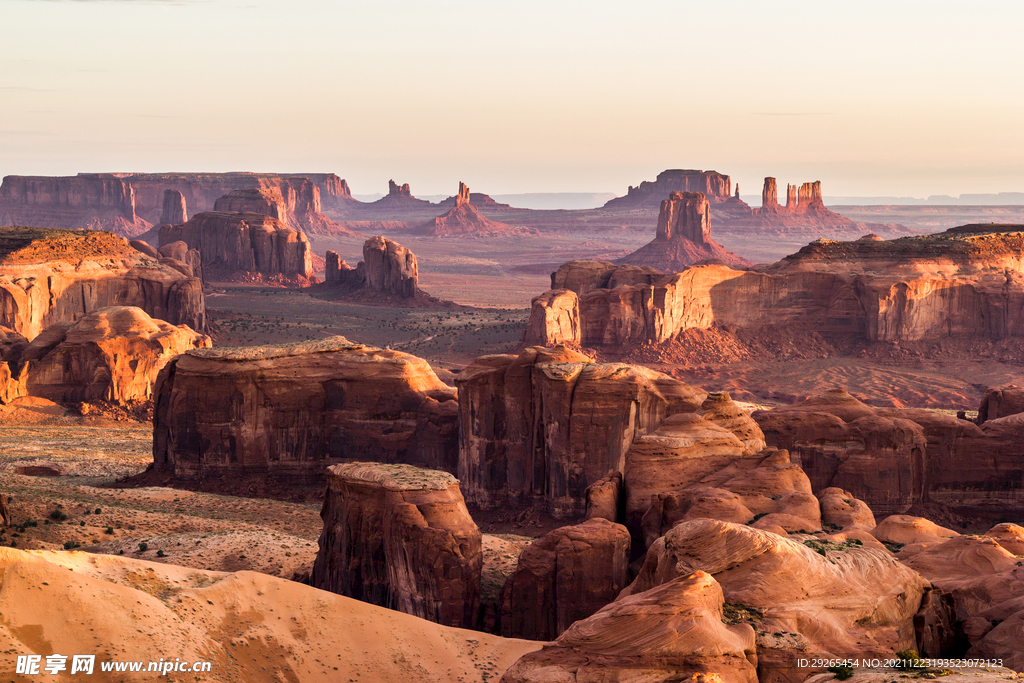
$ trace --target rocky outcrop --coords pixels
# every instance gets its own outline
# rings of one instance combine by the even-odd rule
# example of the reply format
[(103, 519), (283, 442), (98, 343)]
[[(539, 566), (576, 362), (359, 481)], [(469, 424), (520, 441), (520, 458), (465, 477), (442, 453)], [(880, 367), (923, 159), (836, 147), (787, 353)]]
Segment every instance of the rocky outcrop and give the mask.
[[(719, 265), (695, 266), (648, 284), (601, 286), (601, 280), (615, 271), (598, 261), (589, 269), (576, 262), (557, 287), (576, 291), (579, 296), (581, 346), (595, 348), (664, 342), (686, 330), (725, 327), (753, 330), (780, 324), (847, 344), (852, 340), (867, 342), (898, 342), (949, 338), (1002, 339), (1024, 336), (1024, 263), (1018, 256), (1024, 249), (1024, 228), (1009, 226), (967, 226), (937, 234), (884, 241), (839, 242), (820, 240), (768, 268), (746, 272)], [(529, 329), (543, 329), (539, 321)]]
[(189, 270), (183, 272), (191, 272), (191, 275), (202, 280), (203, 276), (202, 259), (201, 255), (197, 249), (190, 249), (186, 243), (182, 241), (176, 241), (164, 245), (159, 249), (158, 254), (163, 257), (174, 260), (179, 264), (187, 266)]
[(710, 238), (710, 213), (709, 204), (704, 194), (697, 192), (672, 192), (667, 200), (662, 201), (655, 240), (619, 260), (618, 263), (652, 267), (667, 272), (678, 272), (695, 263), (710, 259), (717, 259), (736, 267), (753, 265), (748, 261), (726, 249)]
[(867, 502), (876, 512), (903, 513), (915, 504), (935, 503), (966, 512), (998, 518), (1024, 509), (1019, 444), (1024, 437), (1024, 413), (988, 420), (981, 425), (949, 415), (927, 410), (873, 408), (858, 401), (843, 390), (835, 390), (797, 405), (753, 413), (770, 446), (788, 449), (808, 475), (815, 491), (837, 485)]
[(531, 305), (531, 314), (524, 336), (527, 345), (553, 346), (563, 343), (577, 348), (581, 339), (579, 308), (579, 298), (575, 292), (563, 289), (555, 289), (533, 298)]
[(136, 214), (135, 192), (131, 184), (111, 174), (80, 174), (72, 177), (6, 176), (0, 184), (0, 225), (13, 226), (21, 225), (42, 228), (106, 230), (131, 237), (139, 236), (153, 226)]
[(209, 337), (195, 332), (186, 326), (174, 326), (160, 320), (154, 320), (138, 307), (110, 307), (93, 312), (74, 323), (62, 322), (55, 324), (34, 339), (16, 361), (25, 375), (25, 394), (63, 403), (101, 400), (118, 404), (150, 400), (159, 371), (174, 357), (188, 350), (211, 346)]
[(287, 224), (289, 223), (288, 209), (279, 190), (272, 188), (253, 188), (251, 189), (235, 190), (216, 200), (213, 211), (220, 212), (253, 213), (269, 216)]
[(323, 340), (289, 345), (189, 351), (170, 362), (161, 373), (156, 388), (154, 415), (154, 463), (184, 478), (252, 473), (302, 481), (317, 481), (326, 465), (352, 459), (409, 464), (455, 472), (458, 459), (456, 391), (439, 380), (426, 361), (408, 354), (351, 343), (339, 336)]
[(688, 193), (700, 193), (713, 203), (730, 199), (732, 194), (730, 177), (714, 171), (688, 170), (667, 170), (660, 173), (655, 181), (644, 181), (637, 187), (630, 186), (627, 195), (610, 200), (603, 207), (607, 209), (618, 208), (647, 207), (656, 208), (665, 197), (675, 192)]
[(205, 212), (195, 215), (185, 224), (161, 226), (159, 233), (160, 247), (180, 240), (200, 252), (205, 275), (211, 279), (232, 278), (247, 274), (306, 283), (314, 275), (309, 242), (304, 233), (294, 231), (278, 220), (266, 215), (249, 213)]
[(578, 525), (562, 527), (549, 532), (526, 547), (519, 556), (515, 571), (505, 584), (502, 594), (501, 632), (503, 636), (548, 641), (560, 636), (572, 623), (590, 616), (613, 600), (628, 583), (630, 536), (625, 527), (597, 517)]
[(459, 475), (467, 500), (486, 509), (506, 504), (544, 503), (557, 517), (584, 513), (586, 488), (612, 471), (622, 471), (626, 452), (636, 437), (653, 431), (667, 416), (696, 410), (705, 398), (704, 392), (646, 368), (614, 363), (600, 364), (563, 346), (552, 349), (528, 348), (517, 357), (509, 355), (484, 356), (471, 363), (458, 375), (460, 424)]
[(725, 617), (723, 588), (706, 572), (698, 571), (643, 592), (616, 600), (588, 618), (575, 623), (555, 641), (521, 658), (502, 676), (501, 683), (532, 683), (536, 681), (633, 681), (645, 683), (668, 683), (676, 681), (691, 681), (695, 683), (757, 683), (757, 658), (754, 629), (748, 624), (737, 624)]
[(977, 424), (983, 424), (989, 420), (1017, 414), (1024, 412), (1024, 389), (1012, 384), (1004, 387), (989, 388), (982, 397), (978, 412)]
[(408, 183), (401, 185), (399, 185), (392, 180), (389, 180), (389, 189), (387, 197), (398, 198), (404, 197), (408, 198), (412, 198), (410, 186)]
[(424, 618), (444, 625), (466, 628), (475, 627), (480, 604), (480, 583), (483, 558), (481, 533), (468, 513), (456, 479), (448, 473), (401, 465), (355, 462), (327, 468), (327, 490), (321, 514), (325, 525), (319, 541), (320, 548), (309, 580), (312, 586)]
[(96, 310), (115, 305), (131, 305), (139, 307), (152, 317), (177, 325), (185, 324), (199, 332), (204, 331), (206, 322), (205, 300), (200, 279), (188, 277), (173, 268), (153, 260), (130, 246), (126, 240), (104, 232), (43, 230), (24, 228), (0, 228), (0, 326), (8, 327), (31, 340), (45, 328), (62, 321), (72, 322)]
[(762, 192), (762, 204), (761, 208), (763, 212), (776, 212), (781, 208), (778, 202), (777, 187), (776, 179), (771, 177), (764, 178), (764, 184)]
[(459, 235), (490, 236), (511, 234), (518, 231), (505, 224), (490, 219), (483, 215), (477, 207), (471, 203), (469, 187), (460, 181), (459, 191), (455, 198), (455, 202), (451, 209), (442, 215), (420, 225), (413, 229), (413, 234), (437, 236), (454, 236)]
[(696, 520), (679, 523), (653, 545), (635, 582), (622, 594), (637, 596), (697, 571), (708, 572), (721, 585), (725, 602), (744, 607), (748, 615), (741, 618), (756, 627), (759, 679), (773, 681), (803, 681), (808, 671), (799, 666), (799, 660), (824, 657), (885, 657), (915, 647), (914, 619), (929, 583), (916, 572), (896, 562), (886, 550), (845, 544), (835, 549), (819, 544), (817, 550), (800, 541), (746, 526), (711, 520)]
[(382, 236), (376, 236), (366, 241), (363, 246), (363, 259), (354, 269), (342, 261), (336, 252), (327, 251), (326, 262), (325, 283), (329, 286), (338, 286), (355, 290), (365, 290), (400, 299), (412, 299), (423, 293), (418, 289), (418, 267), (416, 257), (408, 248)]
[(186, 204), (184, 197), (180, 191), (168, 189), (164, 191), (162, 209), (159, 224), (178, 224), (185, 223), (188, 219)]

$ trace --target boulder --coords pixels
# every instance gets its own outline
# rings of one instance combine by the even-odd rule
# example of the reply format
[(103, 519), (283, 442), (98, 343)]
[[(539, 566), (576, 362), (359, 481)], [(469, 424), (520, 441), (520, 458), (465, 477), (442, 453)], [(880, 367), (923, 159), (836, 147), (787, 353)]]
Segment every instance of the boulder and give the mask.
[(552, 640), (564, 632), (572, 623), (589, 616), (612, 601), (628, 583), (628, 566), (631, 541), (627, 528), (604, 519), (594, 518), (574, 526), (562, 527), (549, 532), (526, 547), (519, 556), (515, 571), (505, 584), (502, 594), (501, 630), (502, 636), (540, 640)]
[(668, 376), (640, 367), (614, 363), (600, 364), (561, 345), (552, 349), (530, 347), (517, 356), (484, 356), (471, 363), (458, 375), (460, 422), (459, 475), (467, 500), (482, 507), (543, 502), (556, 517), (584, 514), (586, 488), (612, 471), (623, 471), (625, 455), (635, 437), (652, 431), (669, 415), (696, 410), (706, 394)]
[(826, 526), (831, 526), (843, 531), (855, 529), (870, 531), (876, 528), (875, 518), (871, 510), (864, 501), (857, 499), (849, 492), (837, 487), (830, 487), (820, 491), (817, 495), (820, 505), (822, 524)]
[(139, 240), (130, 240), (129, 243), (131, 247), (150, 258), (159, 259), (160, 255), (158, 251), (146, 242)]
[(756, 631), (760, 681), (802, 681), (809, 671), (799, 666), (799, 659), (891, 657), (893, 652), (916, 648), (914, 619), (929, 583), (916, 572), (896, 562), (886, 550), (849, 545), (834, 549), (809, 540), (805, 543), (747, 526), (711, 520), (692, 520), (679, 523), (650, 548), (638, 577), (622, 595), (645, 595), (645, 591), (699, 571), (708, 572), (721, 585), (726, 603), (743, 608)]
[(732, 400), (730, 395), (726, 392), (710, 392), (697, 413), (706, 420), (722, 427), (736, 435), (742, 443), (744, 448), (743, 454), (748, 455), (762, 451), (766, 446), (764, 435), (756, 422)]
[(980, 425), (991, 419), (996, 419), (1024, 412), (1024, 389), (1013, 385), (1009, 385), (1001, 388), (989, 388), (982, 397), (978, 412), (977, 422)]
[(749, 624), (728, 624), (723, 612), (723, 588), (706, 572), (698, 571), (643, 592), (616, 600), (588, 618), (575, 623), (557, 639), (540, 650), (524, 656), (505, 672), (500, 683), (607, 681), (611, 682), (666, 683), (689, 680), (695, 683), (754, 683), (758, 681), (754, 631)]
[(481, 533), (468, 513), (456, 479), (448, 473), (401, 465), (355, 462), (327, 468), (327, 490), (321, 514), (324, 526), (310, 580), (311, 586), (414, 615), (447, 626), (474, 628), (480, 605), (480, 581), (483, 558)]
[(352, 459), (409, 464), (455, 472), (458, 459), (457, 407), (455, 390), (441, 382), (425, 360), (404, 353), (355, 344), (339, 336), (317, 341), (278, 346), (194, 350), (176, 358), (163, 369), (156, 386), (154, 417), (154, 460), (157, 466), (191, 478), (217, 475), (268, 474), (304, 482), (319, 480), (326, 465)]
[(150, 399), (159, 373), (169, 361), (185, 351), (212, 346), (209, 338), (185, 326), (175, 326), (161, 320), (155, 320), (138, 307), (110, 307), (93, 312), (74, 323), (58, 323), (37, 336), (20, 357), (27, 373), (25, 388), (26, 394), (62, 403), (102, 400), (119, 404)]

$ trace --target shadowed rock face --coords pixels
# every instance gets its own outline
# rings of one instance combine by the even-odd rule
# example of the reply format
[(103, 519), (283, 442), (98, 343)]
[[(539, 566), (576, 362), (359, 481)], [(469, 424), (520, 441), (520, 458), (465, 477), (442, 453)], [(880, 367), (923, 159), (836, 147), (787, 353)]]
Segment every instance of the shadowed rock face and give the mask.
[(1009, 385), (1004, 387), (988, 389), (983, 396), (980, 404), (977, 422), (982, 424), (991, 419), (996, 419), (1024, 412), (1024, 389), (1013, 385)]
[(572, 623), (589, 616), (613, 600), (628, 583), (628, 563), (631, 540), (626, 527), (603, 519), (591, 519), (581, 524), (555, 529), (529, 545), (519, 556), (515, 573), (507, 580), (502, 593), (501, 633), (505, 636), (538, 640), (552, 640), (566, 630)]
[(280, 275), (285, 278), (310, 278), (314, 273), (309, 243), (304, 233), (294, 231), (278, 220), (266, 215), (250, 213), (207, 212), (196, 215), (185, 224), (161, 226), (159, 233), (160, 247), (180, 240), (201, 253), (203, 267), (208, 277), (228, 277), (240, 273), (256, 273), (266, 276)]
[(185, 223), (188, 219), (185, 199), (180, 191), (168, 189), (164, 193), (160, 224), (178, 224)]
[(114, 305), (132, 305), (141, 308), (149, 315), (176, 325), (185, 324), (200, 332), (205, 331), (206, 313), (202, 283), (131, 248), (125, 240), (108, 233), (85, 231), (41, 230), (26, 228), (0, 228), (0, 326), (11, 328), (31, 340), (45, 328), (62, 321), (73, 322), (94, 311)]
[(626, 681), (642, 683), (667, 683), (681, 681), (697, 683), (754, 683), (758, 680), (754, 630), (749, 624), (725, 625), (723, 588), (707, 572), (697, 571), (647, 591), (616, 600), (588, 618), (577, 622), (558, 638), (538, 651), (525, 655), (504, 674), (501, 683), (531, 683), (537, 681)]
[(315, 481), (322, 476), (324, 466), (347, 459), (412, 464), (455, 472), (457, 460), (457, 407), (455, 390), (441, 382), (424, 360), (404, 353), (353, 344), (340, 336), (323, 340), (290, 345), (192, 351), (176, 358), (161, 373), (156, 389), (154, 416), (154, 462), (186, 478), (221, 473), (268, 473), (301, 481)]
[(288, 209), (279, 190), (270, 188), (252, 188), (250, 189), (235, 190), (220, 198), (214, 203), (214, 211), (221, 212), (255, 213), (269, 216), (287, 224), (289, 223)]
[(507, 503), (544, 502), (555, 515), (583, 514), (586, 488), (612, 471), (622, 471), (625, 454), (635, 437), (653, 430), (668, 415), (696, 410), (705, 397), (704, 392), (649, 369), (622, 364), (598, 364), (564, 346), (551, 349), (527, 348), (520, 356), (502, 355), (480, 357), (458, 375), (460, 414), (459, 476), (468, 500), (484, 507), (495, 507)]
[(467, 510), (456, 479), (447, 473), (399, 465), (358, 462), (330, 467), (327, 471), (327, 490), (321, 514), (325, 525), (319, 541), (320, 548), (309, 582), (315, 587), (384, 606), (449, 626), (474, 628), (479, 610), (482, 561), (482, 536)]
[[(770, 267), (755, 271), (742, 271), (721, 265), (695, 266), (649, 283), (613, 285), (614, 268), (600, 262), (570, 262), (558, 270), (555, 287), (575, 291), (579, 297), (580, 345), (593, 348), (666, 341), (686, 330), (727, 326), (749, 330), (778, 324), (836, 339), (891, 342), (949, 338), (1005, 339), (1024, 335), (1024, 230), (1019, 226), (965, 226), (937, 234), (884, 241), (860, 240), (845, 242), (818, 240)], [(529, 329), (548, 333), (540, 317), (545, 311), (535, 310)]]
[(118, 403), (150, 399), (159, 372), (172, 358), (191, 349), (211, 346), (210, 338), (195, 332), (186, 326), (177, 327), (160, 320), (155, 320), (137, 307), (110, 307), (94, 312), (74, 323), (59, 323), (44, 331), (22, 352), (19, 361), (26, 379), (25, 394), (59, 402), (72, 402), (102, 400)]

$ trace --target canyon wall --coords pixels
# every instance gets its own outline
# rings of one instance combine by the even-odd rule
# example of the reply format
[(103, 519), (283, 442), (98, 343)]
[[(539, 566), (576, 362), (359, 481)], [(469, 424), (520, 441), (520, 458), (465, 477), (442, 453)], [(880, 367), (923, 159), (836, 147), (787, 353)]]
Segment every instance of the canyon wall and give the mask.
[(107, 230), (133, 238), (151, 229), (152, 225), (137, 214), (135, 192), (131, 184), (110, 174), (81, 174), (73, 177), (6, 176), (0, 184), (0, 225), (18, 225), (45, 228)]

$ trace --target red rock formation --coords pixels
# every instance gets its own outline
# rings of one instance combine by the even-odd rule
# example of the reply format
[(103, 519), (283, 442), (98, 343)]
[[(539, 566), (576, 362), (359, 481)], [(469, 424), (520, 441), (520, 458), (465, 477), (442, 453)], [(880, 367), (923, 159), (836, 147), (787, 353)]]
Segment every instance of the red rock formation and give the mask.
[(407, 183), (400, 186), (392, 180), (389, 180), (389, 188), (388, 197), (405, 197), (412, 198), (410, 185)]
[(628, 583), (628, 567), (631, 538), (625, 527), (602, 518), (588, 520), (579, 525), (562, 527), (549, 532), (526, 547), (519, 556), (515, 572), (507, 581), (502, 592), (501, 632), (503, 636), (548, 641), (560, 636), (572, 623), (590, 616), (613, 600)]
[(892, 652), (915, 648), (914, 618), (929, 583), (916, 572), (899, 564), (886, 550), (845, 545), (840, 549), (820, 547), (820, 553), (798, 540), (746, 526), (705, 519), (681, 522), (653, 545), (636, 580), (622, 595), (637, 595), (700, 570), (712, 575), (721, 585), (726, 603), (743, 606), (752, 613), (747, 619), (756, 624), (759, 680), (780, 681), (802, 681), (808, 673), (798, 660), (824, 657), (891, 657)]
[(252, 213), (266, 215), (276, 219), (285, 224), (289, 223), (288, 209), (279, 190), (270, 188), (253, 188), (233, 191), (216, 200), (213, 211), (223, 212)]
[(617, 262), (621, 263), (646, 266), (669, 272), (677, 272), (700, 261), (711, 259), (717, 259), (735, 266), (747, 266), (753, 264), (726, 249), (710, 238), (709, 204), (702, 193), (673, 192), (661, 205), (657, 231), (655, 240)]
[(777, 188), (776, 179), (771, 177), (764, 178), (764, 185), (762, 193), (762, 203), (761, 210), (764, 212), (777, 212), (780, 207), (777, 196)]
[(544, 503), (556, 517), (584, 513), (586, 488), (612, 471), (622, 471), (625, 453), (636, 436), (652, 431), (670, 414), (696, 411), (706, 394), (664, 375), (639, 367), (617, 364), (595, 364), (587, 357), (561, 346), (554, 349), (528, 348), (518, 357), (508, 355), (480, 357), (458, 375), (460, 422), (459, 477), (468, 501), (489, 509), (508, 503)]
[(134, 189), (130, 184), (110, 174), (80, 174), (73, 177), (43, 177), (5, 176), (0, 187), (0, 225), (25, 225), (42, 228), (106, 230), (131, 237), (139, 235), (153, 227), (136, 214)]
[[(1024, 250), (1024, 232), (991, 226), (970, 227), (932, 235), (885, 241), (836, 242), (821, 239), (772, 266), (758, 271), (740, 271), (720, 265), (695, 266), (647, 285), (592, 289), (613, 271), (606, 263), (594, 262), (589, 270), (574, 262), (566, 275), (555, 274), (562, 287), (580, 293), (580, 345), (595, 348), (666, 341), (686, 330), (726, 326), (751, 329), (780, 324), (848, 343), (850, 339), (893, 342), (956, 337), (1000, 339), (1024, 335), (1024, 263), (1015, 255)], [(540, 320), (529, 323), (529, 329), (545, 329)]]
[(185, 223), (188, 219), (186, 204), (184, 197), (180, 191), (168, 189), (164, 191), (164, 195), (161, 215), (159, 225), (170, 224), (178, 224)]
[(412, 230), (413, 234), (419, 234), (437, 236), (466, 235), (492, 235), (511, 234), (518, 231), (503, 223), (491, 220), (482, 214), (477, 207), (470, 202), (470, 192), (468, 186), (460, 182), (459, 191), (455, 198), (455, 205), (444, 214), (418, 226)]
[(989, 388), (983, 396), (979, 408), (977, 422), (981, 425), (990, 420), (1017, 414), (1024, 412), (1024, 389), (1011, 384), (1007, 386), (998, 388)]
[(456, 391), (439, 380), (426, 361), (404, 353), (353, 344), (340, 336), (315, 342), (227, 350), (215, 349), (191, 351), (169, 362), (157, 382), (154, 413), (154, 462), (182, 477), (200, 477), (217, 475), (268, 474), (305, 481), (318, 480), (325, 465), (348, 459), (410, 464), (455, 472), (458, 458)]
[(362, 263), (367, 287), (373, 290), (405, 297), (412, 297), (416, 293), (418, 281), (418, 268), (415, 255), (408, 249), (382, 236), (377, 236), (364, 243), (363, 250), (364, 259)]
[(585, 492), (586, 506), (586, 519), (605, 519), (611, 522), (619, 522), (621, 517), (620, 508), (623, 501), (622, 496), (622, 472), (614, 471), (609, 475), (589, 486)]
[(157, 259), (161, 258), (159, 252), (147, 243), (139, 240), (129, 240), (129, 245), (141, 253), (151, 258)]
[(630, 186), (626, 196), (618, 197), (607, 202), (603, 208), (624, 208), (648, 206), (654, 209), (667, 196), (674, 192), (693, 193), (702, 193), (712, 203), (729, 200), (732, 194), (730, 177), (714, 171), (686, 170), (666, 170), (659, 174), (654, 182), (645, 181), (636, 187)]
[(688, 681), (695, 683), (758, 683), (754, 629), (748, 624), (735, 624), (725, 618), (723, 588), (707, 573), (699, 571), (646, 591), (616, 600), (588, 618), (574, 624), (556, 640), (538, 651), (526, 654), (505, 672), (500, 683), (533, 683), (537, 681), (629, 681), (657, 683)]
[(798, 188), (794, 185), (787, 184), (787, 199), (785, 208), (787, 213), (796, 213), (799, 205), (798, 194)]
[(456, 479), (447, 473), (401, 465), (355, 462), (327, 468), (327, 490), (321, 514), (325, 524), (319, 541), (320, 549), (310, 577), (311, 586), (411, 614), (447, 626), (474, 628), (478, 618), (482, 561), (482, 535), (467, 510)]
[(798, 206), (800, 210), (805, 212), (823, 208), (820, 181), (803, 183), (800, 187), (798, 193)]
[(98, 310), (73, 323), (60, 322), (44, 331), (21, 353), (20, 360), (27, 372), (26, 394), (62, 403), (101, 400), (121, 404), (150, 399), (158, 373), (174, 357), (188, 350), (211, 346), (209, 337), (195, 332), (186, 326), (177, 327), (160, 320), (154, 320), (138, 307), (112, 307)]
[(77, 320), (96, 310), (114, 305), (135, 305), (153, 317), (178, 325), (185, 324), (200, 332), (205, 330), (205, 301), (201, 282), (153, 260), (130, 246), (125, 239), (104, 232), (41, 230), (22, 228), (0, 228), (0, 324), (32, 339), (45, 328), (57, 322)]
[(193, 276), (203, 280), (202, 258), (201, 255), (197, 249), (190, 249), (186, 243), (182, 241), (177, 241), (163, 245), (158, 252), (161, 257), (172, 259), (179, 263), (188, 266)]
[(199, 250), (204, 271), (209, 279), (236, 277), (240, 274), (251, 273), (269, 277), (277, 276), (306, 283), (314, 275), (309, 242), (304, 233), (292, 230), (276, 219), (262, 214), (244, 213), (206, 212), (195, 215), (186, 223), (179, 225), (165, 225), (160, 228), (159, 237), (161, 246), (177, 241), (184, 241), (188, 246)]
[(575, 292), (563, 289), (555, 289), (533, 298), (531, 304), (532, 308), (528, 326), (524, 333), (525, 346), (554, 346), (562, 343), (578, 348), (581, 339), (579, 325), (579, 299)]

